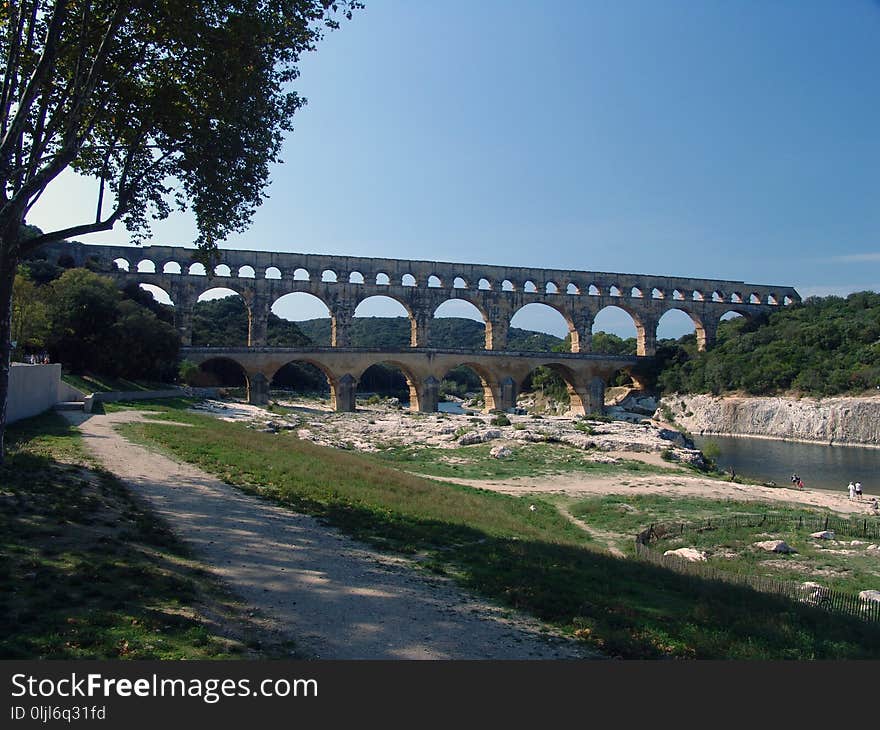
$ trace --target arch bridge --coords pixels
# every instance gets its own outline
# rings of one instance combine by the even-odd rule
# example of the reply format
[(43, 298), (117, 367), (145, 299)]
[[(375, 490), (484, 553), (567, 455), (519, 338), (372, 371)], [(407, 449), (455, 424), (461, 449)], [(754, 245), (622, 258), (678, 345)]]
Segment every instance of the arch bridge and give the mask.
[[(44, 247), (44, 255), (64, 265), (84, 266), (113, 277), (121, 287), (131, 282), (159, 287), (169, 295), (187, 359), (200, 363), (219, 356), (237, 361), (247, 373), (252, 402), (264, 402), (272, 374), (285, 363), (303, 359), (316, 365), (326, 373), (338, 409), (350, 410), (357, 379), (370, 364), (394, 361), (408, 377), (415, 409), (435, 410), (437, 396), (431, 394), (448, 363), (468, 364), (483, 378), (487, 407), (510, 408), (511, 394), (534, 367), (547, 364), (561, 373), (586, 412), (602, 409), (594, 381), (635, 363), (636, 359), (592, 352), (592, 329), (596, 316), (607, 307), (618, 307), (631, 317), (637, 333), (637, 356), (650, 357), (656, 353), (657, 327), (664, 313), (679, 309), (693, 321), (699, 350), (713, 346), (720, 318), (731, 312), (749, 318), (768, 313), (802, 299), (793, 287), (751, 284), (740, 281), (379, 258), (221, 249), (207, 270), (193, 248), (162, 246), (144, 247), (64, 244)], [(284, 295), (299, 292), (311, 294), (326, 304), (331, 319), (331, 347), (306, 349), (266, 348), (268, 318), (273, 304)], [(194, 305), (203, 292), (220, 286), (240, 294), (248, 310), (248, 348), (191, 348)], [(357, 304), (373, 296), (389, 297), (404, 306), (410, 320), (410, 348), (403, 351), (371, 351), (351, 347), (351, 326)], [(571, 353), (514, 353), (506, 347), (511, 318), (527, 304), (547, 305), (564, 317), (571, 339)], [(439, 306), (451, 300), (468, 302), (476, 308), (485, 323), (484, 349), (471, 351), (432, 349), (430, 325)]]

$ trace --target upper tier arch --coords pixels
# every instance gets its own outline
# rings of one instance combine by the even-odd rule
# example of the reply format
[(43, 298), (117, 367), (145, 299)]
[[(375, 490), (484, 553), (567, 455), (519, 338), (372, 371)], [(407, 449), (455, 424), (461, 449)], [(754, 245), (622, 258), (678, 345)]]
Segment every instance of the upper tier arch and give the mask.
[[(272, 301), (296, 290), (314, 294), (327, 303), (335, 323), (335, 346), (346, 346), (346, 328), (359, 301), (382, 294), (398, 301), (412, 314), (412, 347), (431, 348), (429, 325), (436, 308), (449, 298), (467, 299), (484, 314), (487, 327), (487, 349), (505, 350), (510, 319), (520, 308), (533, 303), (547, 304), (560, 312), (567, 321), (577, 352), (588, 353), (591, 318), (608, 306), (617, 306), (629, 313), (640, 329), (640, 354), (653, 355), (656, 345), (656, 324), (667, 309), (681, 309), (705, 330), (705, 346), (712, 344), (715, 324), (730, 308), (747, 316), (757, 316), (802, 301), (794, 287), (756, 284), (739, 281), (461, 263), (243, 250), (223, 250), (218, 262), (194, 266), (199, 258), (193, 248), (161, 246), (131, 247), (74, 243), (45, 246), (45, 255), (50, 261), (63, 257), (77, 266), (89, 265), (115, 278), (122, 286), (130, 280), (153, 284), (168, 291), (180, 310), (178, 327), (185, 336), (190, 309), (201, 292), (220, 284), (236, 291), (246, 300), (253, 316), (254, 347), (264, 344), (261, 340)], [(165, 262), (177, 262), (181, 273), (164, 272)], [(141, 261), (152, 262), (151, 271), (137, 271)], [(308, 272), (308, 278), (297, 278), (296, 271)]]

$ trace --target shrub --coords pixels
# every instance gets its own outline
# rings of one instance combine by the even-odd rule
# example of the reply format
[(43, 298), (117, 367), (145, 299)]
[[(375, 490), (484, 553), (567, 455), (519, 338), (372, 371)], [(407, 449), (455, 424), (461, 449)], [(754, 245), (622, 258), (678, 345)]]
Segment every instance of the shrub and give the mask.
[(500, 414), (491, 419), (490, 424), (494, 426), (508, 426), (512, 424), (510, 420), (505, 414)]
[(191, 361), (187, 360), (183, 360), (180, 364), (178, 370), (178, 376), (180, 381), (190, 386), (197, 385), (199, 373), (199, 367)]

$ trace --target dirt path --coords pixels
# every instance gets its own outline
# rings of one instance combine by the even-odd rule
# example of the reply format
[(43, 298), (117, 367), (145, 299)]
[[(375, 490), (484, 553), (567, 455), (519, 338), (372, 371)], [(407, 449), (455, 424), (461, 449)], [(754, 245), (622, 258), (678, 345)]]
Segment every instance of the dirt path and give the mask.
[(245, 494), (195, 468), (131, 443), (115, 432), (114, 425), (141, 419), (143, 414), (127, 411), (105, 415), (64, 414), (79, 425), (87, 448), (112, 472), (148, 503), (232, 589), (253, 606), (277, 618), (304, 652), (323, 659), (546, 659), (591, 657), (590, 652), (562, 637), (546, 635), (538, 621), (490, 605), (461, 591), (449, 580), (417, 572), (408, 562), (381, 554), (314, 520)]
[(563, 516), (578, 527), (586, 532), (596, 539), (604, 543), (606, 551), (617, 557), (625, 557), (625, 555), (614, 543), (619, 536), (609, 532), (600, 530), (591, 526), (581, 519), (572, 514), (568, 509), (558, 504), (557, 507)]

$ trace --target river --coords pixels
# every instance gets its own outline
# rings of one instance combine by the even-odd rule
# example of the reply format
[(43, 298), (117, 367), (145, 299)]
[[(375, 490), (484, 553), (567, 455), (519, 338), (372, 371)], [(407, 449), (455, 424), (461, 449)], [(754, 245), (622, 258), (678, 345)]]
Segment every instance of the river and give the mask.
[(438, 403), (438, 411), (444, 413), (460, 415), (468, 413), (458, 402), (448, 401), (442, 401)]
[(754, 438), (707, 435), (694, 437), (697, 447), (702, 449), (707, 442), (714, 442), (720, 447), (720, 454), (716, 460), (720, 469), (728, 470), (732, 466), (737, 474), (763, 482), (772, 481), (781, 486), (789, 484), (791, 475), (797, 472), (807, 488), (827, 489), (846, 493), (849, 480), (861, 481), (865, 492), (876, 493), (880, 487), (880, 449), (795, 442)]

